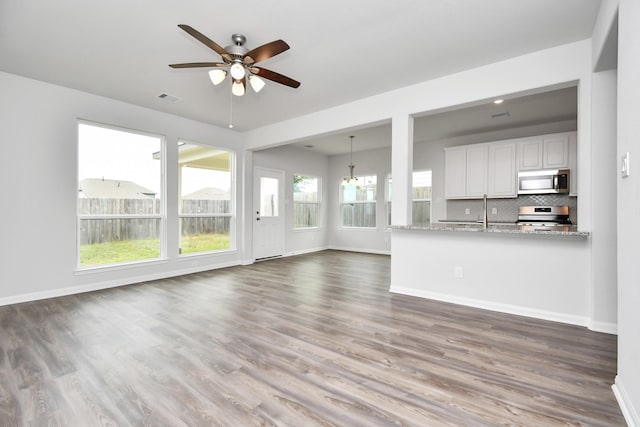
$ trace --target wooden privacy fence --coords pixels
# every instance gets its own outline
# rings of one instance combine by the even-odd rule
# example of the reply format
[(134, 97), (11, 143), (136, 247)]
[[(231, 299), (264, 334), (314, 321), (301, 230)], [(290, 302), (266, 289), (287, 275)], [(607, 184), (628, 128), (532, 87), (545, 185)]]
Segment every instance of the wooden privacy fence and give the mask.
[[(85, 216), (80, 222), (80, 243), (84, 245), (104, 242), (146, 239), (158, 239), (160, 234), (160, 218), (99, 218), (93, 219), (89, 216), (124, 215), (156, 215), (160, 213), (161, 203), (159, 199), (117, 199), (95, 198), (81, 198), (78, 203), (79, 214)], [(182, 215), (188, 216), (181, 218), (181, 235), (206, 234), (229, 234), (230, 230), (231, 218), (214, 216), (230, 212), (230, 200), (183, 200), (183, 206)], [(212, 216), (198, 216), (192, 217), (188, 215), (208, 215)]]

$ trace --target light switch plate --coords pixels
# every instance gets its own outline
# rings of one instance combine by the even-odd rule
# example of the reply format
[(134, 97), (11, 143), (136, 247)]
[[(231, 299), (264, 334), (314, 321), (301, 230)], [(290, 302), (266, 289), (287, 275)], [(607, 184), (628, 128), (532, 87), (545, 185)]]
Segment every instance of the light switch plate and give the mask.
[(622, 156), (621, 167), (621, 174), (622, 178), (624, 178), (629, 177), (630, 173), (630, 165), (629, 152), (627, 152)]

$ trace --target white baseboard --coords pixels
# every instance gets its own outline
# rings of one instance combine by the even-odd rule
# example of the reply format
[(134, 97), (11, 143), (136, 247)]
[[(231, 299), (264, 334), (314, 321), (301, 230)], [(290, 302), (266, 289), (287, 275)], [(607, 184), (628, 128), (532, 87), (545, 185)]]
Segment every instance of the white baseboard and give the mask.
[(599, 332), (616, 335), (618, 334), (618, 330), (617, 323), (590, 321), (588, 327), (591, 331)]
[(318, 247), (305, 249), (303, 250), (286, 252), (283, 256), (287, 257), (317, 252), (329, 249), (329, 248), (325, 246), (326, 247)]
[(391, 286), (390, 292), (395, 293), (419, 297), (461, 305), (504, 313), (517, 315), (541, 319), (582, 326), (588, 326), (588, 319), (584, 317), (571, 315), (526, 307), (461, 297), (410, 288), (398, 287)]
[(622, 383), (622, 381), (618, 375), (615, 380), (615, 382), (612, 386), (612, 389), (615, 396), (625, 419), (625, 420), (629, 427), (640, 427), (640, 417), (636, 409), (633, 405)]
[(365, 248), (346, 247), (338, 246), (331, 246), (326, 249), (335, 250), (353, 252), (367, 253), (385, 255), (391, 255), (391, 251), (389, 250), (380, 250)]
[(161, 279), (228, 267), (239, 265), (239, 262), (228, 262), (214, 265), (203, 265), (182, 269), (150, 274), (111, 280), (83, 285), (60, 288), (52, 290), (28, 293), (2, 298), (0, 298), (0, 306), (15, 304), (65, 296), (95, 291)]

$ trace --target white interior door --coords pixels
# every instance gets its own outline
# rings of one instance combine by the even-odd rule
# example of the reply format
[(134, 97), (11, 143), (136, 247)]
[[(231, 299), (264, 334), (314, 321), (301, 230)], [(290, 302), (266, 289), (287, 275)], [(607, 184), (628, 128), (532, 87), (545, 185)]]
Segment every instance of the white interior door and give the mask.
[(284, 172), (256, 167), (254, 171), (254, 202), (253, 251), (254, 259), (260, 259), (281, 256), (284, 250), (283, 192), (284, 184)]

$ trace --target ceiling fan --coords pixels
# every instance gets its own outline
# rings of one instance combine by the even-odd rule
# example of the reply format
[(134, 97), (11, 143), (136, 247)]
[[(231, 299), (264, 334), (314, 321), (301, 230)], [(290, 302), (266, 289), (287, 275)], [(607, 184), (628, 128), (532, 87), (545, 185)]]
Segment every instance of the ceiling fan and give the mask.
[(256, 64), (279, 54), (289, 49), (289, 45), (282, 40), (276, 40), (253, 49), (249, 51), (244, 45), (247, 39), (241, 34), (232, 34), (233, 44), (224, 48), (190, 26), (181, 23), (180, 28), (199, 41), (220, 55), (223, 62), (198, 62), (175, 64), (170, 64), (170, 68), (215, 68), (208, 73), (214, 85), (221, 83), (229, 72), (232, 79), (232, 94), (239, 96), (244, 96), (247, 79), (256, 93), (266, 84), (261, 78), (294, 88), (300, 87), (300, 82), (278, 73), (262, 67), (256, 66)]

